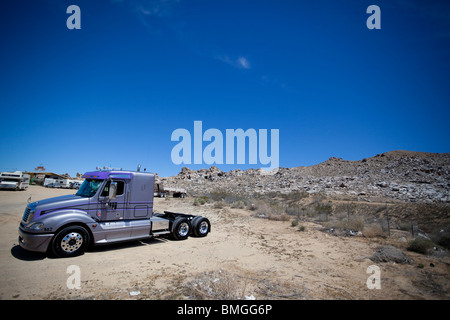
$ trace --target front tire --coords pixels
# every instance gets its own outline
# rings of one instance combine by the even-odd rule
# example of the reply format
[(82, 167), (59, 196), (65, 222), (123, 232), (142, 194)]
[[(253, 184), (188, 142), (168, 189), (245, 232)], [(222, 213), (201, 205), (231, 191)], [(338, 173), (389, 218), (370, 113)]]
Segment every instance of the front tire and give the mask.
[(52, 249), (54, 254), (59, 257), (72, 257), (77, 256), (83, 254), (86, 249), (88, 245), (90, 240), (88, 231), (84, 228), (80, 226), (70, 226), (63, 229), (57, 233), (53, 240), (52, 245)]

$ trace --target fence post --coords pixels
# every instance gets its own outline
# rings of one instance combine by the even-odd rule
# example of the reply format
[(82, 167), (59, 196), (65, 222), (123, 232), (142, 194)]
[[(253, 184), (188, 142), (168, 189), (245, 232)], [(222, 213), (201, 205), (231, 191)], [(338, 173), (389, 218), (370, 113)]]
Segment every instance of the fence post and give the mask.
[(348, 222), (350, 218), (350, 202), (348, 202), (347, 205), (347, 210)]
[(386, 213), (387, 223), (388, 233), (388, 237), (390, 237), (390, 222), (389, 217), (388, 206), (386, 202)]

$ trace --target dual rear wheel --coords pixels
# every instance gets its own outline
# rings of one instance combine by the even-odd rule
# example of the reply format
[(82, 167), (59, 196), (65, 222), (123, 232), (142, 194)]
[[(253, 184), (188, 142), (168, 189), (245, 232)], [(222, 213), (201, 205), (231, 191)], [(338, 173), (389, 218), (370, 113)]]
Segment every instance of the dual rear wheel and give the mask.
[(210, 223), (208, 219), (200, 216), (196, 216), (191, 220), (185, 217), (178, 217), (173, 221), (171, 230), (171, 234), (174, 239), (179, 240), (183, 240), (187, 239), (189, 235), (193, 235), (197, 237), (205, 237), (210, 231), (211, 227)]

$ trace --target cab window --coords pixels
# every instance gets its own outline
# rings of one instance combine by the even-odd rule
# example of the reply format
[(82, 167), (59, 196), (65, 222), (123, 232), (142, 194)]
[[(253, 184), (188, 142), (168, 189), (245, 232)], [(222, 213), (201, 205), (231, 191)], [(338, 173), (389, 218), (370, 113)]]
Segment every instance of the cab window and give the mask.
[[(117, 194), (115, 195), (119, 196), (124, 194), (124, 181), (115, 181), (113, 182), (117, 182)], [(102, 197), (105, 197), (109, 195), (109, 189), (111, 181), (108, 181), (103, 189), (102, 193), (101, 194)]]

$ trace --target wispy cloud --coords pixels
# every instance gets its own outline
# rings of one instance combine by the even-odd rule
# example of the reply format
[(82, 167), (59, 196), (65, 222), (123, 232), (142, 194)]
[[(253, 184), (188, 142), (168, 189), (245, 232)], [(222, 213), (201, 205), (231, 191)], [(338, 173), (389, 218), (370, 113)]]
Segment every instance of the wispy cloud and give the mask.
[(250, 64), (247, 58), (243, 57), (239, 57), (237, 60), (238, 64), (243, 68), (246, 69), (250, 69)]
[[(194, 41), (187, 40), (188, 36), (185, 35), (184, 28), (184, 22), (178, 18), (178, 13), (181, 0), (109, 0), (128, 9), (135, 14), (140, 23), (152, 34), (157, 35), (162, 35), (166, 29), (173, 32), (178, 36), (180, 40), (185, 42), (192, 48)], [(244, 56), (232, 56), (224, 54), (213, 54), (213, 58), (229, 65), (237, 69), (251, 69), (251, 64), (248, 58)], [(193, 51), (202, 56), (205, 56), (212, 57), (205, 52), (209, 51), (203, 47), (205, 45), (201, 45)]]
[(138, 20), (152, 35), (161, 35), (168, 30), (177, 32), (179, 27), (179, 23), (176, 18), (181, 0), (110, 0), (120, 7), (127, 10), (135, 15)]
[(245, 57), (241, 56), (236, 59), (233, 59), (231, 58), (227, 55), (216, 55), (215, 58), (216, 59), (227, 64), (236, 68), (243, 69), (250, 69), (251, 67), (249, 60)]
[(175, 6), (179, 4), (180, 0), (140, 0), (133, 3), (134, 7), (137, 12), (146, 16), (153, 16), (162, 17), (171, 15), (173, 11)]
[(152, 17), (170, 17), (174, 12), (179, 4), (181, 0), (119, 0), (109, 0), (113, 3), (132, 12), (136, 13), (143, 16)]

